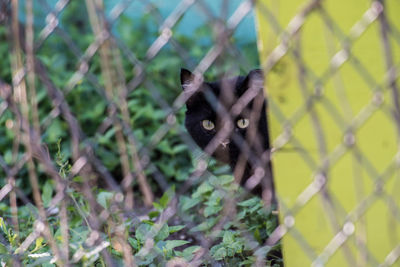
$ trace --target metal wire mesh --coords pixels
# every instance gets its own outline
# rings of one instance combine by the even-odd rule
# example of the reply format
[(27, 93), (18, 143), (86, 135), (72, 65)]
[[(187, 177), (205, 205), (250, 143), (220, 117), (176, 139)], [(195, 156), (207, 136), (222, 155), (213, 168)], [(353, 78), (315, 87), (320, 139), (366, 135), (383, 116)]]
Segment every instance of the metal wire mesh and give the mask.
[[(398, 78), (395, 52), (399, 44), (396, 35), (397, 24), (389, 14), (387, 6), (393, 7), (391, 1), (373, 1), (356, 12), (361, 16), (352, 18), (351, 25), (345, 29), (339, 18), (345, 20), (347, 16), (334, 13), (327, 3), (320, 1), (308, 1), (290, 21), (285, 29), (279, 24), (273, 4), (260, 6), (260, 13), (264, 15), (276, 35), (280, 35), (281, 42), (272, 51), (264, 62), (267, 73), (283, 61), (292, 65), (297, 72), (295, 76), (296, 90), (288, 96), (303, 98), (289, 110), (278, 97), (270, 97), (269, 102), (273, 116), (277, 116), (282, 132), (276, 134), (274, 150), (284, 149), (295, 150), (300, 157), (291, 157), (294, 166), (305, 166), (298, 174), (312, 177), (310, 182), (301, 184), (296, 193), (287, 194), (280, 204), (283, 220), (273, 236), (276, 240), (285, 235), (293, 244), (289, 252), (299, 251), (307, 260), (292, 257), (290, 263), (305, 264), (304, 261), (314, 266), (335, 265), (335, 261), (342, 257), (340, 264), (351, 266), (385, 266), (395, 264), (398, 259), (398, 241), (376, 241), (377, 246), (371, 246), (371, 231), (387, 232), (390, 227), (396, 228), (398, 224), (397, 214), (399, 206), (395, 187), (390, 187), (388, 181), (398, 181), (396, 168), (397, 149), (373, 154), (369, 148), (382, 135), (384, 139), (394, 141), (397, 137), (397, 87), (396, 82)], [(314, 36), (328, 32), (324, 36), (328, 58), (317, 52), (314, 56), (321, 56), (320, 60), (310, 61), (310, 54), (303, 46), (311, 21), (321, 24), (321, 31), (317, 30)], [(303, 217), (308, 207), (313, 207), (315, 216), (322, 218), (318, 223), (309, 218), (308, 223), (314, 227), (320, 226), (324, 216), (328, 225), (323, 231), (313, 230), (295, 222), (299, 220), (308, 221)], [(371, 63), (364, 59), (368, 54), (383, 55), (383, 73), (371, 72)], [(380, 133), (376, 132), (367, 143), (362, 142), (365, 131), (371, 131), (371, 121), (387, 121), (388, 128), (382, 127)], [(365, 34), (380, 42), (382, 48), (379, 52), (376, 46), (359, 48)], [(383, 200), (381, 220), (374, 221), (370, 218), (372, 211)], [(302, 133), (301, 124), (312, 128), (312, 137), (308, 139)], [(346, 161), (352, 163), (342, 172), (338, 171)], [(289, 187), (287, 178), (280, 186)], [(318, 69), (312, 64), (318, 61), (320, 64)], [(348, 197), (348, 191), (356, 200)], [(374, 26), (380, 29), (373, 33)], [(390, 90), (390, 95), (382, 96)], [(315, 238), (309, 236), (313, 231)], [(386, 157), (378, 161), (377, 157)], [(327, 230), (329, 234), (320, 234)], [(283, 176), (276, 175), (278, 180)], [(319, 45), (323, 42), (314, 41)], [(285, 76), (282, 70), (280, 75)], [(371, 182), (371, 187), (367, 186)]]
[[(2, 212), (2, 229), (11, 229), (17, 235), (15, 243), (10, 242), (10, 236), (0, 235), (0, 241), (4, 248), (2, 263), (25, 264), (37, 258), (62, 265), (86, 262), (90, 264), (100, 260), (107, 265), (147, 265), (153, 262), (169, 266), (230, 265), (229, 261), (216, 260), (215, 243), (230, 239), (220, 231), (230, 228), (245, 193), (236, 195), (225, 191), (217, 200), (223, 202), (220, 214), (205, 234), (187, 233), (179, 238), (200, 246), (189, 260), (173, 255), (154, 254), (155, 242), (166, 225), (184, 224), (190, 230), (202, 224), (181, 211), (179, 206), (192, 192), (206, 190), (201, 183), (213, 177), (231, 172), (201, 152), (183, 126), (185, 104), (201, 87), (201, 83), (248, 72), (260, 63), (246, 52), (235, 34), (241, 22), (253, 12), (254, 1), (241, 1), (232, 12), (230, 1), (221, 1), (221, 13), (216, 13), (209, 1), (182, 0), (165, 15), (153, 1), (107, 1), (89, 0), (83, 2), (61, 1), (22, 1), (1, 1), (0, 6), (0, 41), (6, 43), (9, 55), (1, 55), (8, 67), (0, 72), (0, 120), (2, 124), (0, 140), (0, 175), (5, 178), (1, 181), (0, 198), (10, 208), (10, 212)], [(352, 235), (355, 222), (378, 200), (383, 200), (399, 224), (399, 204), (392, 194), (384, 191), (384, 183), (397, 172), (398, 157), (394, 157), (384, 170), (377, 170), (372, 159), (355, 143), (355, 133), (376, 112), (381, 112), (399, 129), (398, 72), (390, 44), (400, 45), (400, 33), (385, 17), (385, 2), (374, 0), (346, 35), (327, 11), (321, 1), (310, 2), (293, 17), (288, 25), (281, 25), (271, 6), (261, 1), (256, 3), (259, 12), (269, 23), (279, 41), (262, 60), (264, 75), (276, 72), (283, 57), (295, 58), (301, 99), (289, 118), (274, 97), (268, 100), (268, 115), (282, 124), (282, 130), (273, 141), (273, 157), (290, 146), (299, 154), (302, 162), (316, 177), (302, 188), (294, 203), (289, 206), (270, 184), (262, 186), (265, 209), (270, 207), (277, 197), (283, 220), (275, 230), (276, 212), (269, 210), (270, 234), (257, 240), (244, 223), (235, 224), (249, 251), (253, 261), (246, 263), (261, 266), (271, 264), (283, 265), (279, 250), (275, 246), (284, 235), (290, 235), (313, 264), (321, 266), (329, 261), (336, 251), (343, 250), (349, 267), (359, 264), (351, 249), (346, 248), (346, 240)], [(339, 197), (325, 190), (330, 167), (338, 163), (347, 152), (363, 165), (363, 171), (376, 185), (376, 190), (348, 211), (342, 207)], [(317, 14), (343, 46), (337, 51), (333, 48), (327, 69), (318, 73), (304, 61), (299, 33), (311, 14)], [(320, 253), (296, 227), (294, 219), (315, 195), (324, 195), (319, 201), (327, 205), (335, 234)], [(337, 88), (344, 87), (335, 75), (345, 63), (350, 65), (371, 90), (371, 99), (355, 114), (345, 95), (341, 95), (340, 108), (323, 95), (328, 83), (335, 79)], [(385, 80), (378, 81), (359, 56), (352, 53), (351, 47), (374, 22), (379, 22), (386, 66)], [(217, 133), (205, 150), (212, 155), (232, 130), (235, 116), (250, 102), (262, 99), (257, 108), (248, 111), (250, 118), (260, 113), (263, 103), (262, 87), (258, 83), (253, 92), (235, 99), (229, 110), (221, 108), (219, 96), (209, 95), (215, 111), (228, 126)], [(249, 138), (236, 137), (246, 161), (250, 162), (255, 173), (241, 184), (251, 190), (266, 181), (272, 181), (270, 166), (270, 150), (256, 151), (255, 144), (261, 137)], [(387, 266), (394, 265), (400, 257), (400, 246), (395, 245), (382, 263), (362, 239), (359, 247), (365, 264)], [(187, 15), (193, 8), (207, 21), (196, 37), (187, 37), (178, 30)], [(307, 117), (311, 118), (318, 149), (317, 158), (296, 134), (296, 127)], [(328, 146), (318, 112), (329, 114), (330, 121), (345, 138), (333, 148)], [(71, 209), (80, 214), (89, 230), (81, 243), (73, 241)], [(200, 81), (188, 95), (180, 86), (179, 73), (181, 67), (190, 68)], [(32, 208), (35, 219), (28, 235), (19, 234), (23, 219), (20, 214), (22, 207)], [(153, 217), (148, 216), (164, 193), (167, 197), (173, 184), (177, 189), (167, 204)], [(32, 253), (39, 237), (45, 238), (50, 253)], [(381, 105), (387, 90), (392, 94), (393, 106)], [(138, 224), (147, 221), (152, 228), (140, 233)], [(141, 234), (143, 243), (139, 247), (129, 238)], [(337, 212), (346, 218), (345, 223), (335, 221)], [(232, 170), (237, 178), (244, 170), (244, 166)], [(132, 19), (126, 14), (141, 13), (141, 18)], [(47, 180), (53, 189), (43, 189)], [(80, 203), (79, 194), (83, 195), (86, 204)], [(256, 51), (255, 43), (246, 49)], [(134, 21), (130, 29), (125, 25)]]

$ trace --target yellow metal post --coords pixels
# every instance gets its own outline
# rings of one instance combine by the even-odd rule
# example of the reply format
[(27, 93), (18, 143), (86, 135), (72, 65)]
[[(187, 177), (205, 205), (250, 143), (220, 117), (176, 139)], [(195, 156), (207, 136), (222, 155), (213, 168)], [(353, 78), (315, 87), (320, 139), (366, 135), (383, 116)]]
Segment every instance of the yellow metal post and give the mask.
[(280, 204), (280, 221), (282, 225), (284, 261), (287, 266), (400, 266), (400, 181), (399, 170), (400, 162), (399, 143), (400, 115), (399, 99), (400, 37), (400, 1), (340, 0), (312, 1), (296, 0), (258, 0), (256, 4), (259, 50), (266, 77), (266, 92), (269, 104), (268, 113), (272, 141), (275, 148), (272, 159), (275, 181)]

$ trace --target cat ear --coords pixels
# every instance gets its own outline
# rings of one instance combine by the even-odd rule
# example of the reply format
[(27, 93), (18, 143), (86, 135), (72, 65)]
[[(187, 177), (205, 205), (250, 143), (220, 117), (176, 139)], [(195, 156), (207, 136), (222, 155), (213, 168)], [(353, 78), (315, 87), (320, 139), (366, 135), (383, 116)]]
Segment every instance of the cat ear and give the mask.
[(241, 84), (238, 91), (239, 95), (241, 95), (247, 92), (252, 91), (252, 92), (257, 94), (260, 90), (263, 91), (262, 89), (264, 85), (264, 75), (262, 70), (260, 69), (255, 69), (250, 71)]
[(181, 80), (181, 84), (184, 91), (189, 85), (193, 83), (195, 76), (189, 70), (182, 68), (181, 69), (180, 78)]
[(239, 95), (241, 95), (248, 91), (253, 90), (254, 92), (254, 90), (258, 92), (262, 87), (263, 89), (264, 82), (264, 78), (263, 71), (259, 69), (252, 69), (244, 79), (240, 86), (238, 91)]
[(260, 69), (255, 69), (250, 71), (246, 78), (246, 83), (247, 81), (248, 88), (262, 88), (264, 83), (264, 75), (262, 70)]

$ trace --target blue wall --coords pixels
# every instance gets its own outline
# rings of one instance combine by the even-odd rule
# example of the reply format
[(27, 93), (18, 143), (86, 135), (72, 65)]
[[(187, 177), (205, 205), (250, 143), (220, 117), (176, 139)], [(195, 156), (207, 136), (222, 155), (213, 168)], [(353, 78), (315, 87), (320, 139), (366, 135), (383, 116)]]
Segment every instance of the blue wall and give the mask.
[[(207, 22), (208, 18), (201, 9), (197, 3), (194, 3), (185, 14), (175, 29), (181, 33), (188, 35), (194, 32), (195, 29)], [(254, 17), (253, 12), (250, 12), (239, 25), (234, 35), (239, 42), (256, 42), (256, 36), (254, 24)], [(222, 5), (226, 2), (228, 5), (228, 15), (231, 16), (236, 9), (244, 1), (240, 0), (230, 0), (226, 1), (220, 0), (201, 0), (212, 12), (214, 16), (219, 17), (221, 16)], [(182, 0), (148, 0), (152, 3), (159, 9), (164, 19), (168, 17), (168, 16)], [(144, 1), (133, 1), (131, 5), (126, 10), (124, 14), (134, 17), (140, 17), (146, 10)], [(116, 4), (120, 2), (119, 0), (106, 0), (105, 2), (107, 10), (111, 10)]]
[[(133, 18), (139, 18), (147, 11), (146, 7), (149, 2), (154, 4), (159, 10), (164, 20), (168, 17), (168, 16), (182, 0), (154, 0), (142, 1), (134, 0), (124, 12), (123, 14)], [(208, 18), (199, 7), (199, 4), (195, 3), (189, 9), (178, 24), (174, 29), (181, 33), (189, 36), (200, 26), (207, 22)], [(254, 24), (254, 16), (251, 11), (240, 24), (234, 34), (239, 43), (256, 42), (256, 36)], [(214, 16), (219, 17), (221, 16), (222, 5), (226, 2), (228, 6), (228, 17), (233, 14), (233, 13), (243, 0), (198, 0), (203, 2), (212, 12)], [(34, 1), (35, 11), (35, 24), (40, 27), (43, 27), (45, 23), (45, 18), (49, 11), (49, 9), (53, 9), (58, 0), (48, 0), (46, 1), (42, 1), (47, 3), (48, 7), (44, 7), (41, 1)], [(123, 2), (123, 0), (104, 0), (107, 12), (108, 14), (116, 4)], [(21, 21), (24, 21), (25, 11), (25, 1), (21, 0), (20, 3), (20, 17)], [(83, 8), (85, 5), (85, 1), (81, 0)]]
[[(176, 7), (182, 0), (151, 0), (145, 1), (133, 0), (129, 7), (125, 10), (123, 14), (129, 17), (138, 18), (142, 16), (148, 11), (146, 7), (150, 2), (157, 7), (161, 14), (163, 20), (167, 18)], [(178, 32), (189, 36), (194, 33), (197, 28), (207, 22), (209, 19), (200, 8), (198, 3), (193, 4), (174, 28)], [(256, 34), (254, 24), (254, 16), (253, 12), (250, 12), (239, 25), (234, 34), (234, 36), (239, 44), (242, 43), (256, 42)], [(207, 6), (215, 17), (221, 17), (222, 6), (225, 2), (228, 6), (228, 19), (243, 1), (244, 0), (197, 0)], [(35, 14), (35, 24), (39, 30), (45, 26), (45, 19), (50, 10), (53, 10), (58, 0), (46, 0), (44, 1), (34, 1)], [(116, 0), (104, 0), (107, 14), (108, 14), (116, 4), (130, 1)], [(23, 23), (25, 20), (25, 0), (20, 0), (20, 19)], [(85, 0), (80, 0), (82, 4), (82, 8), (85, 8)]]

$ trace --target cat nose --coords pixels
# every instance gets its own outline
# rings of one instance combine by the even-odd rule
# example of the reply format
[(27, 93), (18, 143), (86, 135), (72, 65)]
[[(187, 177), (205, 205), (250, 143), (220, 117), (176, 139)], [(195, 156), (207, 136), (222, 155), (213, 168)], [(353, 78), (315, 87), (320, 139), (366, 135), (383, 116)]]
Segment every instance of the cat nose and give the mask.
[(221, 142), (221, 145), (225, 148), (230, 142), (228, 140), (224, 140), (226, 141)]

